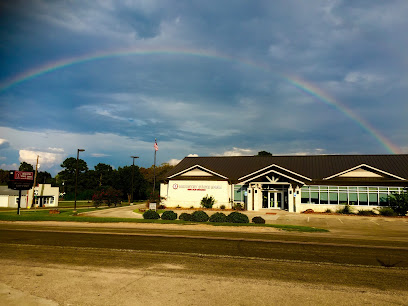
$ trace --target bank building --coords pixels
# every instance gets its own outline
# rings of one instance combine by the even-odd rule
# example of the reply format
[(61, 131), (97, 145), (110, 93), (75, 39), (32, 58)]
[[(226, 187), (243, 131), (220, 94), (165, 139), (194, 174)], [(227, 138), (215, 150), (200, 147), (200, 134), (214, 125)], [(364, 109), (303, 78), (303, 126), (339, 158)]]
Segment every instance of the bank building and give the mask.
[(214, 207), (232, 208), (234, 204), (240, 203), (245, 210), (252, 211), (285, 210), (298, 213), (310, 208), (319, 213), (329, 209), (334, 211), (346, 204), (352, 205), (359, 210), (369, 210), (388, 206), (388, 195), (392, 193), (401, 193), (408, 185), (408, 154), (394, 154), (390, 155), (322, 155), (300, 156), (239, 156), (217, 157), (186, 157), (166, 175), (166, 180), (160, 185), (160, 194), (164, 199), (164, 204), (169, 207), (199, 208), (202, 197), (213, 196), (216, 201)]

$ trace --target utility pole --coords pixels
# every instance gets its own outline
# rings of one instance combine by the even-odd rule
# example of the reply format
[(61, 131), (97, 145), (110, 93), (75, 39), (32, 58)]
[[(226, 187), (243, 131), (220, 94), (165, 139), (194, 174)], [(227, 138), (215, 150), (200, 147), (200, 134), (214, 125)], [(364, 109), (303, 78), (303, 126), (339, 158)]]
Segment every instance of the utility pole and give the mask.
[(32, 194), (31, 203), (30, 207), (27, 208), (30, 208), (31, 206), (35, 206), (35, 203), (34, 190), (36, 186), (36, 182), (38, 169), (39, 155), (37, 155), (37, 159), (35, 171), (34, 177), (34, 181), (32, 191), (33, 191)]
[(132, 170), (132, 184), (131, 195), (131, 199), (129, 204), (133, 204), (134, 194), (134, 164), (135, 158), (140, 158), (137, 156), (129, 156), (133, 159)]
[(79, 156), (79, 152), (82, 152), (86, 150), (83, 149), (77, 149), (77, 153), (76, 168), (76, 173), (75, 190), (75, 194), (74, 211), (76, 212), (77, 193), (77, 189), (78, 173), (78, 166)]

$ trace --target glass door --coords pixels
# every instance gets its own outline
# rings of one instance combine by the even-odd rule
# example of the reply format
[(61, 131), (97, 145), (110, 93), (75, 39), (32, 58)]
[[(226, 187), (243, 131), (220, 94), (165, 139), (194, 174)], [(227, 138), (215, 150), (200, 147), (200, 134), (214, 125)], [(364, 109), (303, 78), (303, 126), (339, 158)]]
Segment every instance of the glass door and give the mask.
[(281, 192), (279, 192), (275, 194), (276, 196), (276, 207), (281, 209), (283, 208), (282, 203), (283, 197), (283, 193)]

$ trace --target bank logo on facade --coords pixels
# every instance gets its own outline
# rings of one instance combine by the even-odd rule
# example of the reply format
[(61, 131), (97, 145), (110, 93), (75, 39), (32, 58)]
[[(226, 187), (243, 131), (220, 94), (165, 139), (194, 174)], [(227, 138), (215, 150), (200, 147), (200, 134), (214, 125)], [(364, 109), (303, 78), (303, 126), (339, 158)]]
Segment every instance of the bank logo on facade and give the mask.
[(178, 184), (176, 183), (174, 184), (173, 185), (173, 189), (178, 189)]

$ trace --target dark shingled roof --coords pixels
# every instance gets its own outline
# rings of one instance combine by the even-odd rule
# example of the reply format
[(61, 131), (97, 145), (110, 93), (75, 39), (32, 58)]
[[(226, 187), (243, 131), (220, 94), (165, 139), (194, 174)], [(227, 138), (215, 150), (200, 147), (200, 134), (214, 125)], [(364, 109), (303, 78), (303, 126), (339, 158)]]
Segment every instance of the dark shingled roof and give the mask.
[(408, 178), (408, 154), (394, 154), (392, 155), (322, 155), (300, 156), (240, 156), (218, 157), (186, 157), (170, 171), (166, 175), (167, 178), (196, 165), (198, 165), (222, 175), (228, 177), (230, 181), (235, 182), (240, 178), (261, 169), (274, 164), (304, 176), (310, 178), (314, 181), (318, 181), (336, 174), (345, 171), (363, 164), (397, 176), (407, 180)]
[[(0, 186), (0, 195), (19, 196), (19, 191), (17, 190), (9, 189), (8, 186)], [(26, 190), (22, 190), (22, 196), (27, 194), (27, 192)]]

